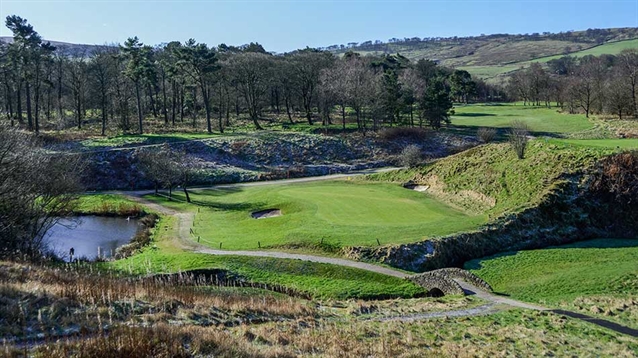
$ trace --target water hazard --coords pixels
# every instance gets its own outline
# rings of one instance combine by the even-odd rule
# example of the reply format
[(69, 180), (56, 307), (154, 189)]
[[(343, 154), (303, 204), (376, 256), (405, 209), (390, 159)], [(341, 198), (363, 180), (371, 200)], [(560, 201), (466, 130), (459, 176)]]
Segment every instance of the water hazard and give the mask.
[(74, 250), (74, 258), (84, 258), (92, 260), (98, 257), (98, 254), (105, 258), (112, 257), (118, 247), (128, 243), (136, 233), (140, 226), (137, 220), (133, 219), (93, 216), (85, 216), (71, 219), (62, 219), (47, 232), (46, 237), (48, 248), (55, 252), (58, 256), (63, 258), (68, 261), (71, 248)]

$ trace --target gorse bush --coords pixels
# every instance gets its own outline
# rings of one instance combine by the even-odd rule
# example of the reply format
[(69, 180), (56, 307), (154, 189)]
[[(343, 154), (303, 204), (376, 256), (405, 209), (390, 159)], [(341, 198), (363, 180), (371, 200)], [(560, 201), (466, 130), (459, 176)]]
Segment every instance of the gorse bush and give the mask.
[(516, 120), (511, 123), (511, 127), (508, 132), (508, 139), (513, 149), (517, 155), (518, 159), (524, 159), (525, 155), (525, 151), (527, 146), (529, 131), (529, 127), (524, 121)]
[(497, 130), (494, 128), (481, 127), (483, 128), (479, 128), (477, 132), (477, 136), (481, 141), (485, 143), (489, 143), (495, 140), (497, 135)]
[(423, 158), (420, 147), (416, 145), (410, 145), (404, 148), (399, 158), (401, 165), (412, 168), (419, 166), (423, 162)]

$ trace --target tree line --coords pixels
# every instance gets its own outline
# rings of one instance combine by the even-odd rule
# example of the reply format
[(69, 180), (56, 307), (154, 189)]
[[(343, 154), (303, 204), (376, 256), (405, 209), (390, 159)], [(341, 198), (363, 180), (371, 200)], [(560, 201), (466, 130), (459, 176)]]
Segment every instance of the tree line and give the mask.
[(579, 58), (567, 56), (549, 61), (546, 68), (539, 63), (533, 63), (527, 68), (516, 72), (509, 77), (509, 90), (511, 96), (522, 101), (526, 104), (549, 106), (553, 103), (573, 114), (579, 112), (584, 113), (588, 118), (590, 114), (609, 114), (619, 116), (619, 118), (628, 117), (636, 118), (638, 114), (637, 100), (638, 74), (638, 49), (627, 49), (616, 55), (587, 56)]
[(472, 77), (468, 73), (439, 66), (434, 61), (422, 60), (415, 63), (400, 55), (365, 56), (350, 52), (339, 58), (329, 52), (308, 48), (274, 56), (257, 43), (236, 47), (223, 44), (214, 47), (192, 40), (148, 46), (134, 36), (120, 45), (96, 46), (92, 51), (57, 49), (46, 42), (25, 19), (13, 15), (6, 18), (6, 26), (13, 32), (13, 42), (0, 46), (0, 104), (3, 118), (12, 125), (20, 125), (37, 133), (44, 123), (57, 128), (76, 127), (81, 130), (88, 119), (100, 119), (102, 136), (112, 124), (124, 131), (144, 133), (148, 119), (161, 119), (165, 126), (186, 125), (197, 126), (199, 121), (203, 121), (208, 132), (225, 130), (238, 118), (248, 118), (256, 129), (261, 129), (264, 122), (279, 116), (292, 123), (301, 118), (311, 125), (318, 121), (325, 125), (340, 120), (334, 116), (337, 108), (344, 128), (351, 115), (359, 130), (396, 125), (428, 125), (436, 127), (449, 120), (453, 100), (504, 100), (504, 92)]

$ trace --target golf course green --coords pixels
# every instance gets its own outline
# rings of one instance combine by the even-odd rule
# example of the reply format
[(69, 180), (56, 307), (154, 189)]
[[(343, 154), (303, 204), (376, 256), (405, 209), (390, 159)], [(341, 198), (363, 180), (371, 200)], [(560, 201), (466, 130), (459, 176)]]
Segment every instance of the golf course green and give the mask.
[[(396, 184), (355, 182), (347, 180), (340, 180), (297, 184), (258, 186), (196, 191), (191, 194), (192, 204), (171, 202), (156, 198), (150, 197), (176, 209), (197, 212), (195, 217), (194, 234), (200, 237), (201, 243), (214, 247), (232, 250), (248, 250), (260, 248), (304, 248), (319, 246), (322, 251), (328, 251), (345, 246), (371, 246), (415, 242), (426, 237), (439, 236), (472, 229), (486, 222), (487, 217), (483, 215), (469, 215), (436, 200), (426, 194), (406, 189)], [(282, 216), (254, 219), (250, 213), (267, 209), (279, 209)]]

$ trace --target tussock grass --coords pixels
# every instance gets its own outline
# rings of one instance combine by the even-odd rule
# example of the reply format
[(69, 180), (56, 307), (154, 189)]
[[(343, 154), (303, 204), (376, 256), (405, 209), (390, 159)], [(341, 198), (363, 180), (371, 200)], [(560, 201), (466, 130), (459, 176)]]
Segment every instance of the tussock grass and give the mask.
[(418, 322), (326, 321), (306, 322), (302, 321), (271, 323), (255, 326), (242, 326), (226, 329), (217, 327), (169, 326), (162, 324), (151, 327), (118, 328), (108, 335), (48, 345), (37, 349), (34, 355), (40, 357), (119, 357), (138, 356), (179, 357), (202, 356), (237, 357), (295, 357), (299, 356), (384, 357), (424, 356), (429, 357), (452, 356), (464, 357), (481, 356), (604, 356), (633, 357), (638, 345), (638, 340), (617, 334), (580, 321), (572, 320), (550, 313), (515, 310), (488, 316), (442, 319)]
[(314, 316), (314, 309), (303, 301), (254, 289), (215, 288), (211, 283), (192, 280), (187, 276), (181, 277), (178, 282), (152, 278), (120, 277), (108, 272), (96, 271), (93, 266), (67, 265), (56, 268), (1, 262), (0, 267), (0, 295), (3, 304), (0, 309), (0, 332), (3, 337), (23, 337), (38, 334), (59, 334), (69, 329), (81, 332), (94, 332), (116, 324), (126, 323), (137, 324), (152, 324), (160, 322), (212, 324), (238, 324), (242, 322), (254, 322)]

